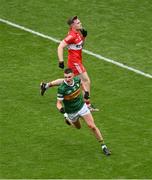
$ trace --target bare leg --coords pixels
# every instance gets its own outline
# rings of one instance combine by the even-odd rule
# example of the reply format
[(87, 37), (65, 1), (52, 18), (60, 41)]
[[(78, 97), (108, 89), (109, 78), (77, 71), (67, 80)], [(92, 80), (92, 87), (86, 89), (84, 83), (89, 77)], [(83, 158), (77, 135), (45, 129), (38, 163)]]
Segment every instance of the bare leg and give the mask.
[(78, 129), (82, 128), (81, 127), (81, 125), (80, 120), (75, 121), (77, 122), (73, 122), (73, 125)]
[(101, 145), (102, 150), (104, 154), (108, 156), (112, 154), (111, 153), (107, 147), (104, 143), (104, 141), (102, 135), (100, 131), (96, 126), (94, 122), (94, 120), (91, 113), (88, 114), (83, 116), (83, 120), (84, 119), (88, 126), (91, 130), (95, 136), (97, 140), (98, 140)]
[(78, 76), (81, 80), (82, 81), (83, 95), (85, 91), (89, 92), (89, 97), (88, 98), (84, 98), (84, 100), (91, 112), (95, 111), (99, 111), (99, 109), (94, 107), (91, 103), (90, 100), (90, 86), (91, 84), (90, 79), (87, 73), (88, 72), (84, 72), (84, 73), (78, 75)]
[(83, 118), (88, 126), (91, 130), (95, 136), (97, 140), (102, 142), (103, 140), (103, 139), (102, 135), (100, 131), (96, 126), (94, 122), (94, 121), (93, 117), (91, 113), (88, 114), (83, 116)]
[(86, 89), (89, 93), (90, 95), (90, 83), (91, 85), (90, 79), (87, 73), (88, 72), (84, 72), (84, 73), (78, 75), (78, 76), (81, 80), (84, 87), (84, 89)]

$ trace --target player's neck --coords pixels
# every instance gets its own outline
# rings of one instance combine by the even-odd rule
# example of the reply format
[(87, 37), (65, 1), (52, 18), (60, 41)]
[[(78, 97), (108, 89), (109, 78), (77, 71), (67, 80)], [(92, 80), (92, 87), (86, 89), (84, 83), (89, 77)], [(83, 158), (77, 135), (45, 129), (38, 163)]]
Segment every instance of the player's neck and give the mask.
[(79, 32), (81, 30), (77, 29), (73, 28), (75, 27), (71, 27), (72, 30), (76, 32)]
[(73, 86), (74, 84), (74, 80), (72, 80), (69, 82), (68, 82), (64, 80), (65, 83), (69, 86)]

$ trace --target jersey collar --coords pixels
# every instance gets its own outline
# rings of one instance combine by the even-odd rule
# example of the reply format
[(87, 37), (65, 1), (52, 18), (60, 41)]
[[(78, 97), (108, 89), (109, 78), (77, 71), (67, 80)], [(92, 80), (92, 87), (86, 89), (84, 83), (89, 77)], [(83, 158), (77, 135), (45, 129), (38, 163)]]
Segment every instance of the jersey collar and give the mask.
[(71, 85), (69, 85), (64, 79), (64, 83), (67, 85), (72, 87), (73, 85), (74, 87), (74, 79)]

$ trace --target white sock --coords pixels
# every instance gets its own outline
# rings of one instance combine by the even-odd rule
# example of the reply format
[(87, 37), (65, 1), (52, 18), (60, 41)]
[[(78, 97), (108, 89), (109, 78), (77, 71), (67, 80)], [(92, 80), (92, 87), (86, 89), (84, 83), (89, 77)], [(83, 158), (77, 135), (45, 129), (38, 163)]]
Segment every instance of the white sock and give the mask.
[(107, 146), (106, 145), (102, 145), (102, 149), (107, 148)]

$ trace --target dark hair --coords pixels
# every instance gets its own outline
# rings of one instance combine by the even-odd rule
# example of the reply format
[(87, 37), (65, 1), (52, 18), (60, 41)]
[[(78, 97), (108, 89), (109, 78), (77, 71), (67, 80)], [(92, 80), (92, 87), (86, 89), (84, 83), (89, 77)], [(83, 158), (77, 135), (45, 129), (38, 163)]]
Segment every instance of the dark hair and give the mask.
[(68, 26), (69, 25), (73, 24), (74, 20), (75, 20), (79, 17), (76, 16), (72, 16), (74, 17), (70, 17), (67, 21)]
[(67, 67), (64, 71), (65, 74), (73, 73), (72, 69), (68, 68)]

